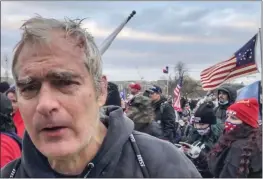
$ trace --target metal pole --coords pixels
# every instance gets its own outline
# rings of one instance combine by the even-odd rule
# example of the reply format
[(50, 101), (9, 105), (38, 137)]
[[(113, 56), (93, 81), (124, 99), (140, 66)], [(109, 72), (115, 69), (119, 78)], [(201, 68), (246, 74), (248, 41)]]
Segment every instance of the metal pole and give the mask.
[(99, 48), (101, 54), (102, 56), (105, 52), (110, 46), (116, 37), (121, 31), (124, 27), (136, 13), (136, 11), (132, 11), (132, 13), (127, 17), (129, 18), (126, 18), (124, 22), (121, 23), (119, 27), (112, 32), (113, 33), (109, 35), (103, 42)]
[(169, 73), (167, 73), (167, 98), (169, 94)]
[[(259, 38), (260, 42), (260, 48), (261, 62), (261, 92), (263, 88), (263, 76), (262, 78), (263, 71), (262, 68), (263, 68), (262, 64), (263, 66), (263, 51), (262, 53), (263, 49), (262, 44), (263, 44), (263, 40), (262, 36), (263, 32), (263, 28), (259, 28), (259, 34), (260, 40)], [(261, 4), (262, 8), (263, 6), (263, 1)], [(262, 101), (262, 94), (261, 96), (261, 103)], [(263, 107), (262, 109), (262, 115), (263, 113)], [(262, 13), (263, 15), (263, 12)]]

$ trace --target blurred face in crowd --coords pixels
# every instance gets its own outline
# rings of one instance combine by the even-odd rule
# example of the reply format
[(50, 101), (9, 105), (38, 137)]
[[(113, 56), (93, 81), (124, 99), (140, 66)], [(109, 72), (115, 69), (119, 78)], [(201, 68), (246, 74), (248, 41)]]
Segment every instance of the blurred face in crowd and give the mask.
[(94, 79), (87, 69), (84, 63), (85, 54), (84, 49), (77, 45), (74, 39), (68, 40), (64, 38), (64, 32), (56, 31), (52, 33), (51, 41), (49, 45), (41, 45), (35, 44), (34, 46), (26, 43), (19, 54), (15, 68), (17, 74), (18, 98), (18, 103), (21, 114), (24, 121), (26, 129), (32, 141), (39, 151), (48, 157), (59, 157), (68, 156), (81, 151), (85, 149), (90, 143), (96, 139), (99, 126), (103, 125), (99, 119), (99, 108), (104, 105), (106, 99), (107, 89), (107, 85), (106, 78), (102, 78), (100, 82), (100, 90), (95, 87)]
[(194, 128), (199, 129), (197, 130), (201, 129), (205, 129), (209, 127), (209, 124), (198, 123), (194, 123)]
[(160, 98), (160, 94), (159, 93), (151, 92), (150, 93), (150, 97), (152, 101), (158, 101)]
[(198, 123), (194, 123), (194, 127), (199, 134), (203, 136), (204, 135), (208, 134), (210, 130), (209, 124)]
[(244, 123), (238, 118), (237, 118), (235, 114), (228, 112), (227, 113), (227, 117), (226, 121), (231, 123), (235, 125), (238, 125)]
[(224, 91), (220, 91), (219, 90), (218, 95), (219, 102), (223, 103), (228, 101), (229, 99), (228, 98), (228, 94)]
[(135, 95), (140, 91), (134, 88), (130, 88), (131, 94), (133, 95)]
[(15, 93), (13, 92), (9, 92), (7, 95), (7, 96), (11, 102), (12, 104), (13, 109), (13, 113), (15, 113), (18, 108), (17, 97)]

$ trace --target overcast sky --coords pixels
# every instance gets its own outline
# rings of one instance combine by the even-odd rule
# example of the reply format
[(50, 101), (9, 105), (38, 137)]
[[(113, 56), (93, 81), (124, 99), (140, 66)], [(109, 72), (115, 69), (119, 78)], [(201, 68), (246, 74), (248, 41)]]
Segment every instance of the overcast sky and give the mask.
[[(142, 77), (147, 80), (156, 80), (163, 76), (162, 70), (166, 65), (170, 66), (172, 72), (172, 68), (178, 61), (182, 61), (186, 63), (189, 73), (194, 79), (200, 79), (200, 72), (204, 69), (218, 62), (228, 59), (257, 32), (260, 25), (260, 1), (256, 2), (228, 2), (224, 1), (220, 2), (155, 2), (84, 2), (80, 1), (74, 2), (67, 1), (47, 2), (11, 2), (1, 2), (1, 75), (3, 74), (3, 55), (7, 54), (11, 60), (12, 55), (12, 51), (20, 36), (19, 28), (23, 21), (37, 14), (42, 16), (63, 19), (64, 17), (77, 18), (87, 18), (82, 25), (89, 30), (95, 38), (98, 45), (134, 10), (138, 12), (118, 36), (103, 57), (104, 65), (104, 73), (108, 76), (109, 80), (138, 80)], [(259, 44), (257, 50), (257, 61), (260, 62)], [(255, 80), (254, 76), (260, 80), (260, 74), (252, 75), (251, 80)]]

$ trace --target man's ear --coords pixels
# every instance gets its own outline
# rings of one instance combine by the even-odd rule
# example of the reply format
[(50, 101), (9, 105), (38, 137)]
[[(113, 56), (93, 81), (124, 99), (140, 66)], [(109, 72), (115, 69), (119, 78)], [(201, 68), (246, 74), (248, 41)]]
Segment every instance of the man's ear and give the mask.
[(100, 93), (98, 97), (98, 102), (100, 107), (101, 107), (105, 104), (107, 97), (107, 92), (108, 94), (107, 89), (108, 85), (107, 78), (104, 74), (101, 79), (100, 86)]

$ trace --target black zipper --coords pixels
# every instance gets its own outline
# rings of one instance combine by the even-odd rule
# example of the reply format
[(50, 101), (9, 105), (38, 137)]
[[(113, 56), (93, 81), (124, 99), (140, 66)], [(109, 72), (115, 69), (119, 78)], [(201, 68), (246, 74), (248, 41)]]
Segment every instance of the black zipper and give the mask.
[(93, 163), (89, 163), (87, 167), (87, 171), (85, 175), (84, 174), (84, 178), (87, 178), (91, 171), (94, 167), (94, 164)]

